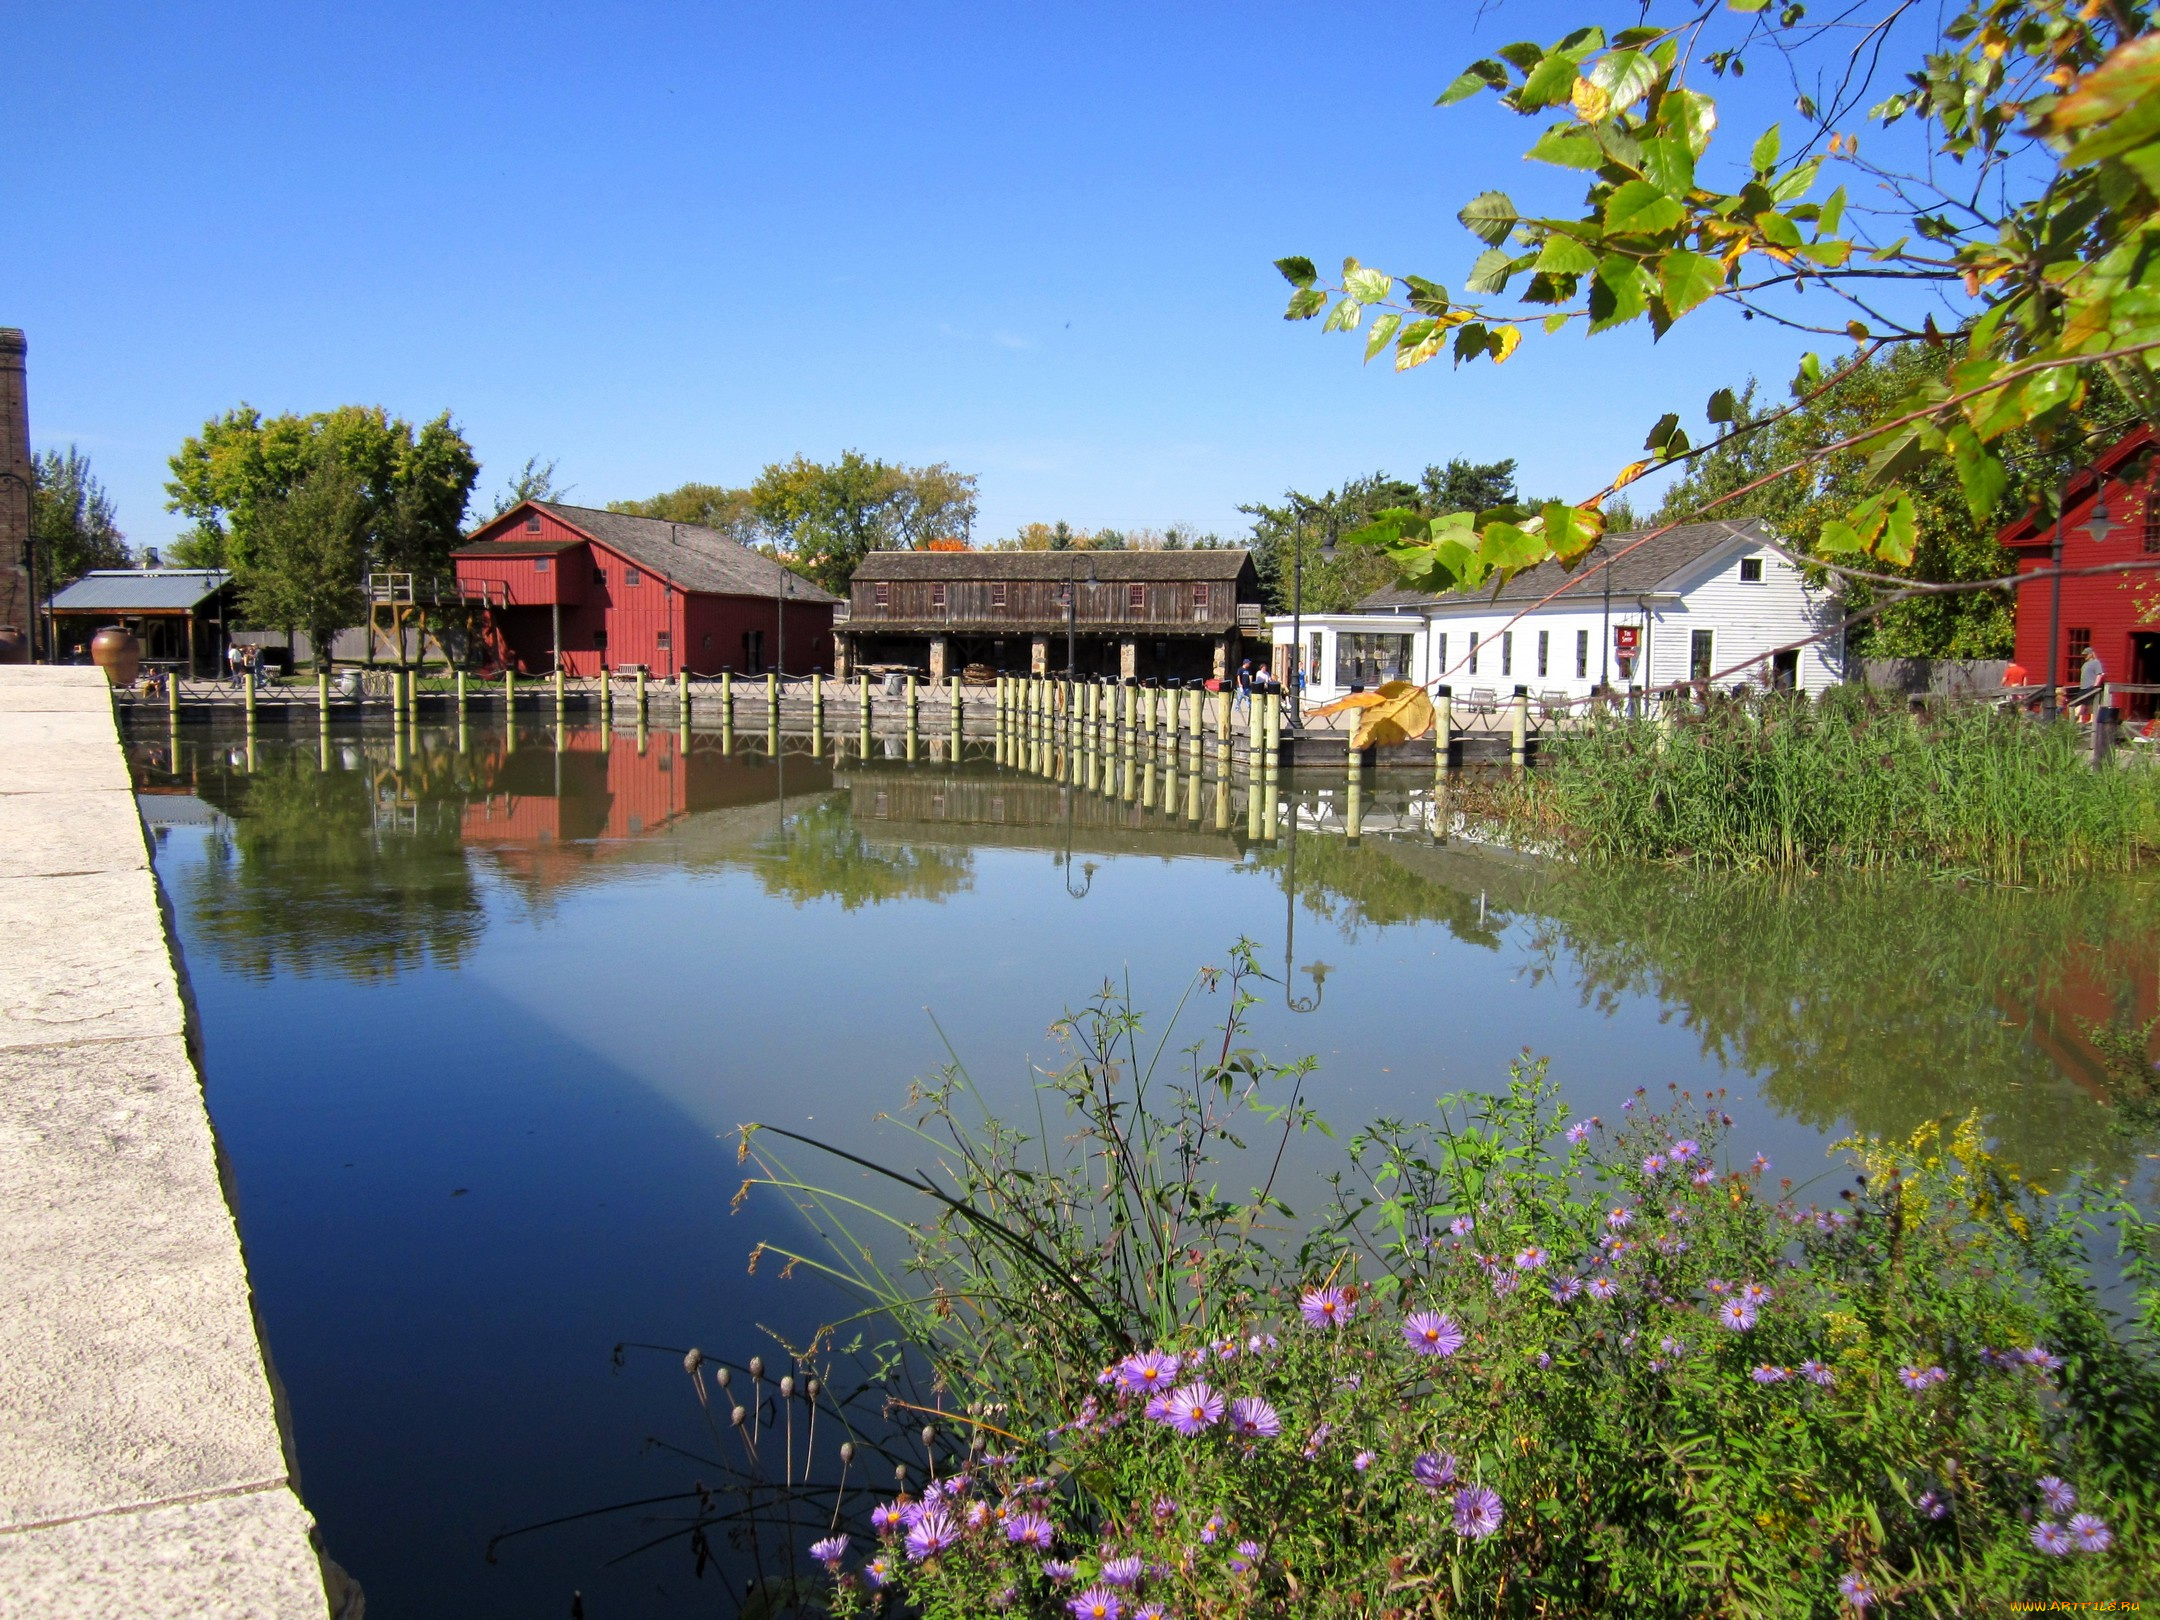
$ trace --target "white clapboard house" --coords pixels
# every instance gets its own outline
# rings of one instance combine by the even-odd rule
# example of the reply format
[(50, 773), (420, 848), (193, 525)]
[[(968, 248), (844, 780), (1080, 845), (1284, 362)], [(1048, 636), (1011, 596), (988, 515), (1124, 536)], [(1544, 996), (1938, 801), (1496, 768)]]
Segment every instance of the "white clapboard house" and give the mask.
[(1604, 685), (1622, 694), (1692, 681), (1819, 691), (1844, 679), (1845, 652), (1837, 597), (1764, 545), (1766, 532), (1752, 520), (1683, 525), (1624, 552), (1644, 531), (1613, 533), (1570, 574), (1551, 562), (1522, 573), (1500, 587), (1432, 595), (1390, 588), (1372, 594), (1355, 611), (1270, 619), (1277, 674), (1287, 680), (1301, 638), (1307, 703), (1320, 702), (1394, 678), (1447, 685), (1462, 698), (1498, 700), (1525, 686), (1533, 698), (1557, 702), (1587, 697)]

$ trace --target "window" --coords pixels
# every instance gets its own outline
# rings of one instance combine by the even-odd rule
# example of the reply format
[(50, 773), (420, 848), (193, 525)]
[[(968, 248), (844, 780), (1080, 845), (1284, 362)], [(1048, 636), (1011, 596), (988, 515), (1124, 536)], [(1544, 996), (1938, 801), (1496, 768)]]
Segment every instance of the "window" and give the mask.
[(604, 652), (608, 641), (606, 629), (596, 629), (593, 634), (595, 648)]
[(2061, 683), (2070, 686), (2077, 686), (2080, 682), (2082, 664), (2092, 645), (2093, 633), (2089, 627), (2072, 627), (2065, 630), (2066, 660)]
[(1473, 631), (1469, 633), (1468, 650), (1468, 674), (1474, 678), (1479, 672), (1478, 668), (1480, 643), (1480, 632)]
[(1210, 606), (1211, 600), (1209, 583), (1195, 583), (1192, 589), (1193, 606), (1204, 613)]
[(1384, 681), (1405, 678), (1410, 663), (1412, 636), (1405, 634), (1357, 633), (1339, 632), (1336, 637), (1334, 686), (1342, 689), (1354, 685), (1372, 687)]
[(1502, 632), (1501, 665), (1500, 673), (1504, 677), (1512, 676), (1512, 631)]
[(656, 649), (663, 652), (671, 649), (671, 633), (665, 629), (656, 633)]
[(1548, 676), (1550, 632), (1541, 629), (1537, 635), (1537, 664), (1536, 673), (1541, 679)]
[(2142, 549), (2147, 554), (2160, 554), (2160, 479), (2147, 486), (2143, 496)]
[(1756, 584), (1763, 584), (1764, 576), (1763, 560), (1759, 557), (1747, 557), (1739, 561), (1739, 579), (1741, 583)]
[(1001, 581), (991, 584), (990, 592), (991, 606), (995, 609), (1004, 609), (1007, 605), (1007, 585)]
[(890, 586), (886, 583), (877, 583), (874, 587), (874, 605), (880, 609), (887, 609), (890, 605)]
[(625, 587), (635, 587), (641, 585), (641, 576), (639, 571), (636, 567), (625, 565), (623, 580)]
[(931, 589), (931, 603), (933, 611), (944, 612), (947, 606), (947, 586), (942, 582), (933, 582)]
[(604, 565), (595, 563), (594, 570), (594, 583), (603, 586), (607, 583), (607, 572)]
[(1590, 636), (1586, 628), (1576, 632), (1575, 679), (1584, 680), (1588, 678), (1588, 657)]
[(1448, 636), (1446, 632), (1439, 632), (1436, 636), (1434, 658), (1435, 662), (1434, 673), (1436, 679), (1444, 679), (1448, 672)]
[(1709, 630), (1694, 630), (1690, 632), (1689, 655), (1689, 679), (1696, 681), (1706, 681), (1710, 679), (1713, 667), (1713, 632)]
[(1323, 666), (1323, 634), (1317, 631), (1310, 634), (1306, 663), (1305, 684), (1318, 684)]
[(527, 532), (534, 533), (541, 532), (542, 524), (539, 514), (533, 513), (527, 515), (524, 521), (524, 527)]
[(1140, 584), (1134, 584), (1128, 587), (1128, 605), (1131, 612), (1143, 612), (1146, 606), (1145, 587)]
[(533, 568), (536, 573), (544, 574), (550, 572), (550, 559), (545, 557), (538, 557), (533, 560)]

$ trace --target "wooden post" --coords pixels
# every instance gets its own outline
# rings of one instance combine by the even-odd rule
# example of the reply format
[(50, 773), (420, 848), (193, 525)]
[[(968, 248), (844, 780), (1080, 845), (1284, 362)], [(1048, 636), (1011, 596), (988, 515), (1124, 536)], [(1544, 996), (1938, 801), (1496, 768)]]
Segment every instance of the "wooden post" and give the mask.
[(641, 729), (647, 725), (648, 717), (647, 671), (645, 665), (641, 664), (637, 668), (635, 676), (635, 696), (637, 722)]
[(1454, 726), (1452, 690), (1449, 685), (1441, 685), (1437, 689), (1434, 701), (1435, 776), (1436, 782), (1444, 779), (1452, 766), (1452, 741)]
[[(326, 668), (318, 668), (317, 677), (317, 686), (319, 725), (326, 730), (329, 723), (329, 675)], [(177, 687), (177, 675), (174, 683)]]
[(1218, 756), (1225, 761), (1228, 757), (1231, 743), (1231, 710), (1232, 694), (1228, 689), (1216, 692), (1216, 732)]
[(1527, 754), (1528, 704), (1527, 686), (1517, 685), (1511, 704), (1510, 731), (1511, 762), (1517, 769), (1525, 765)]
[(1362, 761), (1357, 750), (1348, 750), (1346, 829), (1348, 840), (1354, 844), (1362, 837), (1362, 794), (1363, 786)]
[(950, 729), (957, 736), (963, 728), (963, 698), (961, 678), (955, 673), (948, 675), (951, 718)]
[(1263, 695), (1262, 700), (1265, 706), (1265, 716), (1263, 730), (1263, 753), (1265, 768), (1271, 772), (1277, 768), (1279, 761), (1281, 734), (1281, 694), (1271, 690)]
[(403, 686), (402, 680), (398, 672), (393, 671), (391, 698), (392, 715), (394, 723), (402, 723)]
[(678, 729), (687, 729), (691, 712), (690, 679), (687, 669), (679, 669), (676, 676), (678, 715)]
[[(566, 693), (565, 674), (559, 659), (551, 675), (555, 711), (558, 727), (562, 724), (566, 707)], [(459, 692), (461, 708), (463, 699), (463, 672), (459, 671)]]
[(768, 670), (766, 674), (766, 691), (768, 711), (768, 731), (777, 734), (780, 726), (780, 692), (778, 671)]
[(1262, 840), (1271, 845), (1275, 843), (1279, 835), (1278, 792), (1277, 760), (1271, 752), (1261, 778), (1264, 798)]
[[(179, 720), (181, 671), (176, 669), (167, 683), (168, 713), (170, 724), (177, 726)], [(177, 767), (177, 759), (173, 762)]]
[(506, 665), (504, 675), (506, 725), (514, 714), (515, 702), (515, 687), (516, 677), (514, 668)]
[(462, 724), (466, 713), (468, 700), (466, 671), (461, 667), (455, 671), (455, 704), (457, 716)]
[[(1260, 841), (1262, 830), (1263, 777), (1261, 772), (1253, 762), (1254, 757), (1249, 741), (1248, 749), (1246, 836), (1250, 844)], [(1255, 694), (1250, 700), (1255, 706), (1260, 701)]]

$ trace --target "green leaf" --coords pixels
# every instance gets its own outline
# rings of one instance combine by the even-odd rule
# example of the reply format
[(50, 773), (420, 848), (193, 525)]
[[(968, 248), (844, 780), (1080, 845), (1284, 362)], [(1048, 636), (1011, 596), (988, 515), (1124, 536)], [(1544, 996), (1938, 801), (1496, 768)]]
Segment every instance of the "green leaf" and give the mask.
[(1327, 305), (1328, 295), (1317, 287), (1301, 288), (1293, 293), (1284, 316), (1285, 320), (1307, 320), (1319, 313)]
[(1642, 180), (1630, 180), (1616, 189), (1605, 204), (1604, 223), (1609, 232), (1625, 235), (1656, 235), (1670, 231), (1684, 219), (1683, 206), (1650, 182)]
[(1796, 250), (1803, 246), (1803, 239), (1797, 226), (1787, 217), (1774, 211), (1765, 211), (1755, 215), (1754, 222), (1767, 242), (1788, 250)]
[(1436, 357), (1445, 342), (1445, 328), (1438, 320), (1427, 317), (1413, 322), (1403, 330), (1398, 340), (1395, 367), (1397, 371), (1412, 369)]
[(1375, 319), (1370, 329), (1363, 359), (1367, 364), (1392, 339), (1402, 324), (1402, 317), (1398, 314), (1391, 313)]
[(1604, 153), (1596, 140), (1578, 124), (1569, 123), (1554, 126), (1546, 130), (1528, 150), (1526, 156), (1532, 160), (1579, 170), (1594, 170), (1604, 162)]
[(1569, 102), (1583, 53), (1562, 50), (1548, 54), (1528, 76), (1524, 84), (1516, 93), (1517, 104), (1527, 110)]
[(1822, 205), (1816, 223), (1816, 233), (1819, 241), (1835, 236), (1840, 225), (1847, 198), (1843, 186), (1834, 190)]
[(1544, 58), (1545, 54), (1543, 47), (1533, 42), (1515, 42), (1501, 48), (1497, 54), (1526, 76), (1533, 71)]
[(1664, 95), (1659, 103), (1658, 120), (1663, 131), (1679, 136), (1698, 160), (1705, 154), (1718, 121), (1715, 103), (1711, 97), (1695, 91), (1673, 90)]
[(1507, 81), (1505, 69), (1500, 63), (1487, 59), (1474, 63), (1449, 84), (1437, 99), (1436, 105), (1452, 105), (1468, 98), (1487, 88), (1505, 88)]
[(1470, 322), (1456, 329), (1453, 351), (1453, 358), (1457, 366), (1486, 352), (1489, 340), (1488, 328), (1483, 324), (1478, 322)]
[(1797, 398), (1819, 386), (1822, 378), (1822, 369), (1819, 355), (1811, 352), (1803, 355), (1795, 376), (1790, 385), (1792, 394)]
[(1751, 166), (1758, 177), (1766, 177), (1776, 169), (1781, 150), (1781, 135), (1780, 126), (1773, 124), (1758, 138), (1751, 151)]
[(1728, 9), (1740, 13), (1754, 13), (1766, 10), (1770, 0), (1728, 0)]
[(1392, 278), (1383, 272), (1363, 267), (1345, 270), (1345, 286), (1347, 291), (1362, 303), (1375, 304), (1386, 301), (1393, 289)]
[(1725, 282), (1725, 270), (1720, 262), (1699, 253), (1683, 249), (1665, 253), (1659, 264), (1660, 293), (1670, 314), (1676, 318), (1695, 308), (1715, 294)]
[(1300, 256), (1291, 256), (1274, 261), (1276, 268), (1293, 286), (1302, 289), (1312, 287), (1319, 277), (1316, 268), (1310, 259)]
[(1511, 199), (1501, 191), (1487, 191), (1471, 199), (1458, 214), (1459, 221), (1474, 234), (1490, 245), (1497, 246), (1503, 242), (1518, 222), (1519, 216)]
[(1519, 569), (1531, 566), (1545, 559), (1548, 551), (1542, 537), (1531, 534), (1511, 523), (1496, 521), (1486, 526), (1480, 538), (1476, 557), (1489, 569)]
[(1407, 301), (1412, 309), (1420, 313), (1432, 315), (1445, 315), (1450, 307), (1450, 295), (1445, 287), (1422, 277), (1412, 275), (1403, 277), (1403, 283), (1407, 290)]
[(1649, 288), (1647, 275), (1637, 263), (1620, 255), (1608, 255), (1600, 261), (1597, 277), (1590, 290), (1591, 334), (1596, 334), (1639, 318), (1647, 307)]
[(1504, 249), (1490, 248), (1481, 253), (1474, 263), (1467, 284), (1471, 291), (1484, 294), (1497, 294), (1504, 291), (1513, 266), (1513, 258)]
[(1643, 449), (1664, 453), (1666, 447), (1679, 432), (1679, 413), (1669, 412), (1660, 417), (1644, 441)]
[(1684, 200), (1694, 185), (1694, 156), (1683, 139), (1668, 135), (1641, 141), (1644, 177), (1667, 196)]
[(1857, 533), (1847, 524), (1839, 520), (1831, 519), (1823, 523), (1815, 548), (1819, 553), (1827, 555), (1849, 554), (1864, 551), (1865, 545)]
[(1327, 332), (1356, 330), (1362, 315), (1362, 305), (1354, 298), (1346, 296), (1338, 301), (1329, 312), (1323, 324), (1323, 331)]
[(1706, 419), (1715, 423), (1733, 422), (1737, 417), (1739, 408), (1736, 395), (1731, 388), (1725, 387), (1715, 391), (1710, 397), (1705, 410)]
[(1917, 534), (1917, 519), (1914, 503), (1903, 489), (1884, 492), (1889, 495), (1884, 530), (1876, 545), (1876, 555), (1901, 568), (1910, 564), (1915, 553)]
[(1793, 203), (1807, 194), (1819, 174), (1821, 165), (1819, 159), (1800, 164), (1777, 179), (1770, 189), (1772, 199), (1781, 205)]
[(1610, 51), (1594, 65), (1588, 76), (1591, 82), (1606, 93), (1609, 99), (1607, 116), (1616, 115), (1628, 109), (1647, 94), (1659, 76), (1658, 69), (1647, 55), (1631, 49)]
[(1989, 450), (1965, 424), (1957, 423), (1946, 434), (1953, 461), (1968, 507), (1977, 523), (1985, 524), (1992, 517), (2007, 487), (2007, 471), (2001, 458)]
[(1547, 237), (1538, 255), (1535, 267), (1541, 273), (1570, 276), (1592, 273), (1597, 267), (1597, 257), (1590, 249), (1571, 237), (1555, 233)]

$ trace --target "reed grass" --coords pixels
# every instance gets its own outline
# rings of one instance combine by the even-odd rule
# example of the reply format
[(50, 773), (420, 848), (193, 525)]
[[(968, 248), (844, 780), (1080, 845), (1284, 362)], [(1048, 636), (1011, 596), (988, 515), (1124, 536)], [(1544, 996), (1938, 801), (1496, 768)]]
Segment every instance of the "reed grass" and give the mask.
[(1582, 857), (1783, 873), (1923, 867), (2008, 883), (2047, 884), (2136, 869), (2160, 853), (2160, 773), (2138, 762), (2095, 769), (2078, 729), (1975, 706), (1917, 713), (1864, 693), (1840, 688), (1818, 702), (1783, 694), (1753, 701), (1718, 699), (1692, 712), (1645, 718), (1603, 716), (1555, 743), (1549, 767), (1500, 795), (1498, 807), (1517, 836), (1565, 845)]

